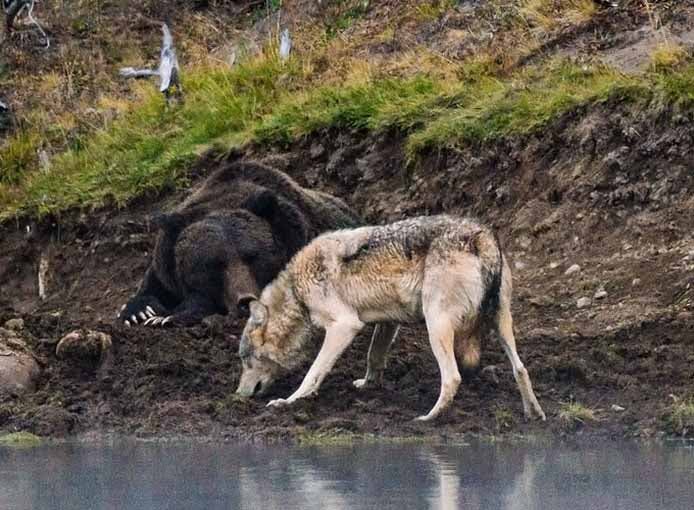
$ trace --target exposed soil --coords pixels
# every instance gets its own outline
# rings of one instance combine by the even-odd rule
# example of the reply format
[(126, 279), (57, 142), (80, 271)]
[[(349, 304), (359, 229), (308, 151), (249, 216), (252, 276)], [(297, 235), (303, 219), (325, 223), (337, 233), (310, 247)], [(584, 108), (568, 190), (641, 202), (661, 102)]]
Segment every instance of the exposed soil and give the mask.
[[(546, 423), (525, 423), (510, 366), (496, 343), (484, 345), (482, 366), (494, 368), (466, 376), (451, 411), (432, 425), (410, 421), (434, 405), (440, 379), (423, 327), (405, 327), (391, 353), (384, 389), (360, 392), (350, 382), (363, 376), (369, 331), (361, 335), (326, 380), (319, 395), (287, 409), (268, 410), (262, 401), (239, 401), (233, 397), (241, 368), (236, 355), (241, 324), (216, 316), (193, 328), (157, 330), (115, 326), (112, 319), (142, 279), (154, 238), (147, 218), (181, 199), (185, 192), (146, 197), (124, 210), (107, 209), (91, 213), (75, 213), (36, 224), (23, 221), (0, 225), (0, 325), (17, 316), (26, 320), (24, 335), (43, 369), (36, 392), (22, 397), (0, 393), (0, 432), (22, 430), (53, 437), (114, 432), (148, 436), (190, 435), (262, 440), (344, 432), (397, 436), (429, 435), (448, 437), (467, 433), (650, 437), (674, 432), (666, 421), (674, 399), (694, 395), (694, 112), (653, 107), (643, 112), (612, 103), (570, 112), (540, 134), (430, 154), (413, 166), (405, 165), (401, 135), (326, 132), (269, 155), (266, 150), (250, 149), (248, 157), (268, 159), (306, 185), (337, 193), (375, 223), (423, 213), (450, 212), (475, 215), (497, 227), (513, 264), (515, 287), (514, 313), (520, 355), (530, 372), (537, 395), (549, 418)], [(589, 53), (629, 72), (642, 67), (654, 41), (645, 14), (634, 7), (614, 17), (611, 11), (579, 29), (553, 35), (529, 60), (551, 51), (570, 55)], [(485, 33), (472, 32), (478, 11), (464, 9), (422, 27), (420, 32), (397, 30), (393, 41), (367, 50), (387, 54), (424, 40), (450, 59), (464, 56), (488, 39)], [(55, 342), (76, 328), (97, 329), (113, 336), (113, 365), (99, 373), (55, 356)], [(673, 2), (672, 35), (685, 43), (691, 40), (690, 25), (678, 18), (691, 20), (691, 2)], [(596, 410), (597, 420), (567, 425), (559, 416), (562, 404), (575, 401)], [(38, 300), (37, 275), (41, 256), (49, 263), (46, 300)], [(302, 370), (276, 386), (267, 398), (287, 395), (301, 382)], [(383, 1), (369, 19), (378, 24), (398, 3)], [(193, 173), (198, 182), (214, 168), (214, 157), (206, 157)], [(572, 264), (581, 265), (577, 273), (564, 275)], [(579, 298), (590, 298), (590, 305), (578, 308)], [(469, 32), (475, 37), (459, 38), (455, 30)], [(54, 29), (52, 38), (68, 37)]]
[[(690, 111), (632, 111), (616, 103), (570, 112), (541, 134), (429, 155), (412, 168), (404, 164), (401, 139), (397, 134), (324, 133), (271, 155), (251, 149), (248, 157), (264, 157), (305, 184), (337, 193), (375, 223), (420, 213), (450, 212), (476, 215), (498, 227), (515, 272), (515, 316), (519, 348), (549, 419), (546, 423), (525, 423), (510, 366), (496, 343), (484, 345), (482, 367), (495, 367), (466, 377), (451, 411), (435, 424), (416, 424), (410, 419), (430, 409), (438, 395), (439, 375), (423, 327), (405, 327), (391, 355), (384, 389), (361, 392), (350, 385), (364, 371), (368, 336), (363, 333), (338, 363), (317, 396), (281, 411), (264, 408), (266, 400), (246, 402), (233, 398), (241, 367), (236, 356), (240, 324), (217, 316), (194, 328), (157, 330), (114, 326), (113, 317), (141, 280), (153, 240), (147, 217), (181, 198), (182, 194), (147, 198), (123, 211), (109, 210), (66, 217), (28, 226), (23, 222), (0, 226), (0, 322), (19, 316), (26, 321), (26, 336), (44, 369), (36, 393), (22, 397), (0, 395), (0, 431), (27, 430), (47, 437), (111, 431), (146, 436), (188, 435), (256, 439), (295, 437), (305, 434), (347, 432), (387, 436), (483, 434), (565, 434), (648, 437), (669, 432), (667, 418), (673, 399), (694, 396), (694, 114)], [(110, 333), (114, 347), (113, 367), (98, 374), (55, 356), (55, 340), (80, 326)], [(596, 410), (598, 420), (568, 425), (558, 417), (562, 403), (574, 401)], [(37, 270), (41, 254), (49, 260), (48, 298), (42, 302), (37, 299)], [(287, 396), (300, 383), (302, 371), (277, 385), (270, 396)], [(197, 173), (201, 179), (214, 165), (214, 157), (201, 160)], [(568, 276), (564, 272), (575, 263), (582, 269)], [(579, 309), (577, 300), (589, 297), (590, 305)], [(608, 295), (597, 300), (594, 295), (603, 288)]]

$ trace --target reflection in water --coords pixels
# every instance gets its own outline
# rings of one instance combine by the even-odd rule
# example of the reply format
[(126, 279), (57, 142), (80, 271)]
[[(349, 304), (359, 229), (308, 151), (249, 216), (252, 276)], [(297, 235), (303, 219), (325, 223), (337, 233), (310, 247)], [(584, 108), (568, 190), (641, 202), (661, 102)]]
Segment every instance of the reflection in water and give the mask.
[(268, 447), (186, 443), (148, 443), (121, 441), (111, 445), (50, 445), (28, 450), (0, 449), (0, 509), (16, 510), (33, 509), (210, 509), (397, 509), (416, 508), (481, 510), (486, 509), (528, 510), (549, 508), (564, 509), (689, 509), (694, 498), (694, 449), (609, 443), (583, 449), (511, 444), (475, 444), (468, 446), (422, 445), (367, 445), (344, 447)]

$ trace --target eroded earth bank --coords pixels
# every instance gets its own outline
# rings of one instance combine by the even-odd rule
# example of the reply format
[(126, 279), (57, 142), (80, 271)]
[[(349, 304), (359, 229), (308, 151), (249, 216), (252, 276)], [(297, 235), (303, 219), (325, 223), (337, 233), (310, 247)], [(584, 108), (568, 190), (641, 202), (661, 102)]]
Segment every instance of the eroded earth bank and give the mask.
[[(439, 376), (423, 327), (405, 327), (391, 354), (384, 389), (360, 392), (350, 383), (364, 374), (368, 331), (342, 357), (317, 396), (285, 409), (265, 409), (267, 398), (287, 395), (300, 382), (301, 372), (275, 386), (265, 400), (241, 401), (232, 396), (241, 372), (237, 352), (241, 323), (216, 315), (197, 327), (162, 329), (116, 326), (113, 317), (141, 281), (154, 240), (149, 218), (158, 211), (179, 202), (187, 192), (169, 193), (141, 200), (126, 209), (73, 214), (36, 223), (23, 221), (4, 223), (0, 231), (0, 325), (14, 318), (1, 334), (27, 346), (41, 369), (33, 392), (0, 394), (0, 431), (25, 431), (55, 437), (114, 432), (146, 436), (207, 436), (239, 439), (318, 438), (338, 434), (453, 437), (467, 433), (510, 436), (515, 434), (647, 437), (690, 434), (685, 408), (694, 391), (694, 179), (692, 168), (694, 125), (692, 112), (653, 108), (643, 112), (613, 103), (572, 110), (539, 134), (513, 137), (456, 151), (437, 151), (408, 166), (399, 134), (370, 135), (359, 131), (324, 132), (282, 150), (249, 149), (244, 157), (264, 160), (296, 178), (301, 184), (337, 194), (374, 223), (422, 213), (451, 212), (478, 216), (498, 228), (516, 277), (514, 309), (519, 349), (548, 417), (547, 423), (525, 423), (510, 366), (497, 343), (483, 343), (482, 371), (465, 378), (451, 411), (434, 424), (415, 424), (411, 419), (431, 407), (439, 391)], [(56, 341), (79, 327), (111, 335), (111, 359), (97, 371), (100, 354), (88, 353), (80, 360), (56, 357)], [(208, 153), (193, 171), (198, 185), (224, 156)], [(46, 300), (38, 299), (38, 273), (45, 272)]]

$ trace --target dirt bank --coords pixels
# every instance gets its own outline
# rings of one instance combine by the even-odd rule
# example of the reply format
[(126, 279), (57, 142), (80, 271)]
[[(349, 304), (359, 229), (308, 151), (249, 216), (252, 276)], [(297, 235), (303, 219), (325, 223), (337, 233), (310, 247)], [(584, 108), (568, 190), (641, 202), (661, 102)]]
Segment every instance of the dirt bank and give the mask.
[[(496, 367), (465, 379), (451, 412), (433, 425), (415, 424), (410, 419), (432, 407), (438, 392), (438, 373), (423, 327), (405, 327), (391, 357), (384, 389), (359, 393), (350, 382), (363, 375), (368, 337), (364, 333), (340, 361), (316, 397), (284, 410), (269, 410), (260, 402), (237, 401), (233, 396), (240, 369), (236, 356), (240, 325), (216, 316), (200, 327), (158, 330), (114, 327), (112, 319), (141, 279), (153, 241), (147, 216), (181, 198), (180, 193), (148, 198), (123, 211), (108, 210), (48, 220), (40, 224), (13, 223), (0, 226), (0, 323), (15, 316), (25, 319), (25, 338), (34, 349), (44, 370), (36, 393), (22, 397), (0, 395), (0, 431), (24, 430), (57, 437), (93, 431), (143, 435), (202, 435), (248, 439), (297, 437), (318, 432), (372, 433), (385, 436), (532, 433), (643, 437), (680, 432), (668, 418), (674, 402), (694, 396), (694, 179), (693, 166), (694, 125), (692, 112), (664, 110), (633, 111), (614, 103), (568, 113), (543, 134), (432, 154), (410, 167), (404, 163), (401, 139), (397, 134), (325, 133), (272, 155), (259, 150), (248, 157), (265, 157), (305, 184), (338, 193), (372, 221), (384, 221), (418, 213), (454, 212), (476, 215), (498, 227), (515, 271), (515, 314), (520, 354), (529, 369), (548, 422), (525, 424), (510, 366), (497, 344), (485, 344), (482, 365)], [(77, 327), (97, 329), (113, 336), (114, 364), (109, 372), (97, 375), (55, 357), (53, 341)], [(560, 415), (572, 401), (594, 410), (596, 419), (568, 424)], [(36, 275), (42, 255), (49, 263), (46, 301), (37, 299)], [(286, 396), (301, 381), (299, 372), (275, 388), (271, 396)], [(214, 158), (206, 158), (195, 173), (202, 178), (214, 165)], [(576, 263), (581, 269), (567, 276), (566, 270)], [(581, 297), (590, 303), (578, 308)]]

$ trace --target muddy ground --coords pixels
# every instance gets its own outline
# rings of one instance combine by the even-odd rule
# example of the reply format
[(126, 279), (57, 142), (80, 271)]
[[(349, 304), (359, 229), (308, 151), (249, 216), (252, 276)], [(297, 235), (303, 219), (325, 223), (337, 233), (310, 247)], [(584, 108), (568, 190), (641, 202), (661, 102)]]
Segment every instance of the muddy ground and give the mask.
[[(420, 213), (450, 212), (476, 215), (498, 228), (514, 269), (515, 289), (514, 310), (520, 356), (526, 364), (548, 418), (546, 423), (525, 423), (510, 366), (496, 343), (484, 344), (482, 366), (494, 368), (466, 377), (450, 413), (434, 424), (415, 424), (411, 419), (431, 408), (438, 394), (439, 376), (423, 327), (405, 327), (391, 355), (384, 389), (360, 392), (350, 384), (364, 372), (368, 333), (362, 334), (326, 380), (319, 395), (287, 409), (265, 409), (268, 398), (287, 395), (300, 383), (301, 372), (277, 385), (265, 400), (241, 402), (233, 397), (241, 368), (236, 355), (241, 324), (217, 316), (192, 329), (157, 329), (116, 327), (112, 319), (143, 276), (154, 237), (147, 218), (180, 199), (185, 191), (146, 198), (124, 210), (104, 210), (50, 219), (37, 224), (20, 221), (0, 226), (0, 323), (19, 316), (25, 320), (25, 339), (33, 347), (43, 369), (36, 392), (24, 396), (0, 395), (0, 431), (24, 430), (51, 437), (114, 432), (145, 436), (210, 436), (249, 440), (300, 437), (347, 432), (385, 436), (431, 435), (448, 438), (466, 433), (649, 437), (675, 433), (667, 418), (674, 400), (694, 396), (694, 118), (693, 112), (654, 108), (634, 110), (614, 103), (568, 113), (542, 134), (431, 154), (414, 166), (406, 166), (398, 134), (325, 133), (274, 153), (251, 149), (247, 157), (263, 158), (294, 175), (301, 183), (334, 192), (353, 204), (369, 221), (378, 222)], [(55, 357), (55, 340), (79, 326), (111, 334), (115, 359), (110, 371), (96, 373)], [(596, 419), (567, 425), (559, 416), (563, 403), (578, 402), (596, 411)], [(41, 255), (49, 261), (46, 301), (37, 299), (37, 272)], [(194, 172), (199, 182), (216, 164), (211, 155)], [(565, 271), (576, 263), (581, 270), (566, 276)], [(580, 297), (591, 300), (587, 307), (576, 306)]]

